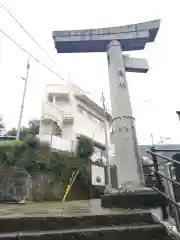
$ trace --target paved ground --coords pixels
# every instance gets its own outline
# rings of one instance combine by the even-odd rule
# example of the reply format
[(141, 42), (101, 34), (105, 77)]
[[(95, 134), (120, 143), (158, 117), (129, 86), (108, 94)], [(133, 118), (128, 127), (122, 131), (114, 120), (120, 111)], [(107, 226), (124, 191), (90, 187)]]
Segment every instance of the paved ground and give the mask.
[[(100, 215), (107, 214), (111, 213), (116, 214), (120, 212), (128, 212), (130, 213), (137, 210), (121, 209), (105, 209), (101, 208), (100, 204), (100, 200), (92, 200), (88, 201), (74, 201), (62, 203), (62, 202), (33, 203), (21, 204), (0, 204), (0, 217), (10, 217), (29, 216), (46, 215), (50, 216), (55, 215), (61, 216), (72, 215), (70, 216), (77, 215)], [(142, 210), (139, 210), (140, 211), (142, 212)]]

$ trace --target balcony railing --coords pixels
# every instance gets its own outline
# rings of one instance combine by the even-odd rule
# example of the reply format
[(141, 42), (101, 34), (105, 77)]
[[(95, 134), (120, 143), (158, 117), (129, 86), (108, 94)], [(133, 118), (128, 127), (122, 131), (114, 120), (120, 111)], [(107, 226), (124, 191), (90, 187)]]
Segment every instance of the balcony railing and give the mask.
[(59, 150), (64, 151), (74, 152), (75, 151), (76, 143), (73, 141), (65, 139), (61, 137), (57, 136), (50, 134), (52, 135), (45, 134), (47, 135), (41, 135), (39, 136), (40, 140), (40, 141), (44, 141), (49, 143), (51, 147), (51, 148)]
[(61, 128), (62, 128), (64, 116), (64, 113), (57, 108), (54, 104), (47, 102), (48, 103), (44, 103), (43, 108), (42, 116), (42, 120), (51, 120), (57, 122), (57, 123), (60, 127)]
[(64, 113), (64, 116), (63, 123), (68, 124), (72, 124), (74, 121), (74, 116), (72, 114), (68, 113)]

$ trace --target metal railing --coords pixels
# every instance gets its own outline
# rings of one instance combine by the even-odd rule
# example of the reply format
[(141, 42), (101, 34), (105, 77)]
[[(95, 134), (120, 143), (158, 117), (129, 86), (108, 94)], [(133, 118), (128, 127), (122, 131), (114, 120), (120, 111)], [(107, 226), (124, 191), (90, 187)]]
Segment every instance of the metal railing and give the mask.
[[(169, 157), (163, 156), (156, 152), (169, 152), (180, 153), (180, 150), (163, 150), (158, 149), (158, 150), (153, 147), (151, 149), (146, 151), (152, 156), (153, 166), (151, 170), (153, 173), (155, 177), (155, 183), (152, 187), (155, 191), (162, 195), (166, 198), (168, 204), (167, 208), (166, 206), (162, 206), (163, 220), (167, 219), (171, 217), (173, 217), (174, 218), (177, 230), (180, 232), (180, 205), (177, 201), (176, 192), (175, 190), (178, 185), (179, 189), (179, 195), (180, 193), (180, 182), (176, 181), (173, 172), (173, 168), (179, 166), (180, 166), (180, 162), (176, 160)], [(164, 162), (161, 166), (161, 168), (163, 164), (163, 169), (160, 170), (160, 165), (158, 162), (159, 158), (164, 160)]]

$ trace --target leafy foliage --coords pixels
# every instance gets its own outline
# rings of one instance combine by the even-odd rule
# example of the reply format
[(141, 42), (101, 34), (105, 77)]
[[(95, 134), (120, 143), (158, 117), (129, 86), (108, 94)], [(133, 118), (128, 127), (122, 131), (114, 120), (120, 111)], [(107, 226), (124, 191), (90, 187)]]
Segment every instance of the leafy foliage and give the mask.
[[(33, 178), (39, 174), (42, 175), (53, 176), (55, 182), (60, 182), (66, 187), (72, 174), (75, 170), (79, 170), (79, 175), (86, 186), (89, 186), (90, 177), (89, 170), (90, 172), (90, 167), (88, 159), (83, 158), (82, 156), (86, 156), (90, 157), (93, 150), (90, 148), (94, 146), (86, 144), (90, 142), (89, 140), (82, 145), (83, 149), (81, 152), (80, 157), (74, 156), (74, 154), (69, 152), (59, 151), (53, 151), (50, 147), (48, 143), (44, 142), (40, 142), (39, 139), (34, 136), (28, 136), (22, 141), (18, 141), (14, 140), (10, 141), (4, 141), (0, 143), (0, 163), (4, 165), (12, 167), (17, 167), (26, 170)], [(40, 199), (45, 199), (44, 195), (40, 194)], [(85, 146), (89, 146), (87, 153), (84, 148)], [(48, 199), (55, 199), (51, 195)], [(35, 191), (41, 191), (34, 187)], [(46, 189), (49, 195), (51, 191)], [(37, 188), (42, 190), (41, 187)], [(42, 193), (47, 195), (47, 193)], [(78, 181), (82, 182), (82, 180)]]
[[(27, 136), (35, 136), (39, 134), (40, 122), (40, 120), (36, 119), (31, 119), (28, 123), (28, 127), (22, 127), (21, 129), (20, 136), (20, 140), (24, 140)], [(6, 134), (8, 136), (16, 136), (17, 134), (17, 129), (15, 128), (13, 128), (9, 130)], [(1, 128), (1, 124), (0, 126)]]
[(0, 156), (1, 164), (12, 166), (16, 166), (27, 170), (30, 174), (35, 171), (46, 171), (46, 172), (50, 171), (63, 180), (66, 181), (71, 174), (73, 169), (82, 169), (85, 165), (84, 159), (80, 158), (76, 158), (72, 153), (60, 151), (52, 151), (48, 143), (45, 142), (41, 144), (38, 138), (31, 136), (27, 136), (24, 141), (4, 141), (0, 143)]
[(6, 134), (8, 136), (16, 136), (17, 134), (17, 129), (15, 128), (13, 128), (9, 130)]
[(21, 141), (13, 140), (11, 141), (1, 141), (0, 144), (0, 163), (5, 165), (14, 166), (15, 164), (15, 157), (17, 153), (18, 153), (21, 148), (23, 143)]
[(0, 118), (0, 135), (4, 133), (5, 127), (5, 123), (4, 125), (3, 120), (1, 116)]
[(38, 135), (39, 133), (40, 124), (40, 120), (36, 119), (31, 119), (28, 123), (29, 128), (28, 129), (28, 133), (34, 135)]
[(93, 141), (90, 139), (86, 137), (81, 135), (78, 140), (77, 146), (76, 149), (76, 156), (79, 157), (86, 159), (89, 159), (92, 155), (94, 151)]

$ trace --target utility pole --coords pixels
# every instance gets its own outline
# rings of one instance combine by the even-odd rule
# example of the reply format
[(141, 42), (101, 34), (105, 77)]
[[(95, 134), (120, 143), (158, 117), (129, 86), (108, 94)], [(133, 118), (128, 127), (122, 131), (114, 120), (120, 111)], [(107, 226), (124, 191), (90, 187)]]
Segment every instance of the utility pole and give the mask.
[(163, 144), (164, 142), (163, 137), (160, 137), (160, 143)]
[(167, 140), (171, 140), (171, 138), (169, 137), (164, 137), (160, 136), (160, 144), (165, 144), (163, 143)]
[(22, 99), (19, 118), (18, 124), (18, 128), (17, 131), (16, 140), (19, 140), (20, 136), (21, 127), (22, 115), (23, 117), (24, 103), (26, 94), (27, 84), (29, 73), (30, 65), (29, 63), (30, 57), (28, 57), (27, 65), (26, 70), (26, 76), (24, 79), (22, 76), (21, 80), (22, 78), (25, 82), (24, 83), (24, 87)]
[(154, 137), (152, 132), (151, 135), (152, 146), (154, 146)]
[(104, 112), (105, 121), (104, 122), (105, 139), (106, 151), (107, 167), (107, 175), (108, 179), (107, 190), (111, 190), (112, 189), (111, 178), (110, 160), (109, 157), (109, 147), (108, 138), (107, 123), (107, 114), (105, 104), (105, 98), (103, 92), (102, 93), (102, 100)]

